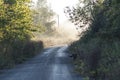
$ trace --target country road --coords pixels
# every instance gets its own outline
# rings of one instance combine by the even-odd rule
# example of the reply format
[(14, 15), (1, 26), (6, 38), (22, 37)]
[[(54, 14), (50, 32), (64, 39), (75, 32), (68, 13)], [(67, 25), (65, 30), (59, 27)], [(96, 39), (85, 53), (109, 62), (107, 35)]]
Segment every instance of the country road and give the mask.
[(44, 50), (42, 53), (31, 59), (22, 64), (18, 65), (13, 69), (8, 70), (4, 70), (2, 74), (0, 74), (0, 80), (82, 80), (82, 78), (77, 74), (75, 72), (71, 63), (71, 59), (68, 56), (68, 54), (64, 52), (67, 48), (67, 46), (62, 46), (58, 47), (52, 47)]

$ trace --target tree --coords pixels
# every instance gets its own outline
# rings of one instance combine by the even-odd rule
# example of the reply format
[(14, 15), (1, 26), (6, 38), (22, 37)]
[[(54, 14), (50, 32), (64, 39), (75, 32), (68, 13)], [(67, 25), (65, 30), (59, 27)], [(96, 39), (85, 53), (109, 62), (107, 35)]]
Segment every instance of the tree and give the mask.
[[(119, 80), (120, 78), (120, 77), (117, 76), (120, 74), (120, 61), (119, 57), (120, 55), (119, 51), (120, 45), (119, 41), (120, 39), (120, 22), (119, 24), (120, 18), (120, 14), (119, 16), (120, 11), (119, 4), (120, 6), (120, 1), (118, 0), (95, 0), (95, 2), (91, 2), (94, 0), (82, 0), (85, 5), (83, 6), (85, 7), (79, 7), (70, 9), (68, 6), (66, 11), (69, 16), (71, 21), (77, 25), (81, 25), (80, 28), (83, 27), (87, 24), (89, 24), (89, 29), (88, 27), (86, 31), (83, 31), (83, 34), (79, 41), (76, 42), (72, 44), (71, 45), (70, 49), (73, 49), (70, 51), (74, 53), (76, 52), (78, 56), (77, 57), (78, 62), (77, 64), (79, 72), (84, 76), (90, 77), (89, 78), (89, 80)], [(82, 25), (84, 23), (86, 24), (84, 25)], [(87, 23), (86, 22), (87, 20)]]
[(36, 9), (36, 13), (34, 17), (34, 23), (38, 25), (38, 26), (42, 26), (46, 28), (46, 31), (51, 31), (52, 30), (51, 26), (52, 27), (55, 22), (55, 21), (52, 20), (52, 19), (54, 15), (54, 13), (47, 4), (47, 1), (45, 0), (38, 0)]
[(29, 4), (30, 0), (0, 0), (0, 56), (1, 58), (1, 54), (4, 60), (2, 62), (0, 58), (0, 60), (3, 64), (0, 64), (0, 67), (4, 65), (8, 65), (13, 63), (11, 62), (17, 62), (19, 58), (20, 59), (23, 55), (23, 50), (27, 41), (29, 41), (31, 36), (32, 20), (32, 15), (31, 10), (28, 4)]
[(27, 38), (24, 36), (27, 35), (30, 31), (30, 29), (32, 25), (31, 11), (29, 7), (26, 3), (30, 2), (28, 1), (30, 0), (18, 1), (20, 0), (15, 0), (13, 1), (15, 2), (11, 3), (13, 0), (11, 2), (10, 0), (7, 2), (6, 2), (7, 0), (5, 0), (5, 2), (2, 0), (1, 1), (2, 3), (0, 7), (1, 7), (0, 9), (2, 13), (1, 14), (0, 19), (1, 25), (0, 23), (1, 33), (5, 34), (4, 35), (4, 39), (8, 40), (7, 41), (18, 38), (19, 39), (23, 39)]

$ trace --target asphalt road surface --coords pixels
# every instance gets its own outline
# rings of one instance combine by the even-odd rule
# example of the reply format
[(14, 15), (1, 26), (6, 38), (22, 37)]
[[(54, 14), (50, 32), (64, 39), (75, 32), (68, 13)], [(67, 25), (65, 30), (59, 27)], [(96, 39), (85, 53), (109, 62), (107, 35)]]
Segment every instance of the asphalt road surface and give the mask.
[(71, 63), (71, 59), (69, 58), (67, 53), (63, 52), (67, 49), (67, 46), (63, 46), (59, 47), (52, 47), (45, 50), (44, 50), (42, 54), (38, 55), (37, 56), (22, 64), (18, 65), (13, 69), (8, 70), (4, 70), (2, 74), (0, 74), (0, 80), (82, 80), (82, 78), (77, 74), (75, 72)]

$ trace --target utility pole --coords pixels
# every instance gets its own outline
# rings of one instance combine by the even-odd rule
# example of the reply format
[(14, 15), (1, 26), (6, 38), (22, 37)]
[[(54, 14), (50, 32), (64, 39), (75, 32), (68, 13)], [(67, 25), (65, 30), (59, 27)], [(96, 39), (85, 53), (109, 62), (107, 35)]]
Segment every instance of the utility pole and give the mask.
[(59, 15), (57, 15), (58, 19), (58, 28), (59, 26)]

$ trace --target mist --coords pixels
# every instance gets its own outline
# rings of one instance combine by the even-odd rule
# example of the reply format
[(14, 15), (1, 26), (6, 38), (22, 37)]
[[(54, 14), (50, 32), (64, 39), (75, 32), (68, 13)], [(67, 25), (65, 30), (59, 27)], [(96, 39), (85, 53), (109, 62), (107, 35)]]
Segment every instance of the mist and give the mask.
[(79, 39), (78, 35), (79, 34), (77, 29), (76, 31), (76, 26), (73, 26), (75, 25), (70, 22), (66, 20), (66, 21), (60, 24), (58, 28), (57, 23), (54, 27), (53, 25), (53, 32), (48, 34), (39, 34), (39, 33), (34, 35), (37, 37), (34, 37), (34, 40), (38, 40), (39, 42), (39, 40), (43, 41), (45, 47), (55, 46), (62, 45), (68, 45), (75, 41)]
[(72, 22), (66, 21), (65, 22), (59, 25), (59, 27), (56, 27), (57, 34), (58, 33), (62, 36), (60, 37), (65, 37), (67, 39), (68, 38), (73, 39), (73, 40), (77, 38), (78, 32), (76, 29), (76, 26), (71, 23)]

